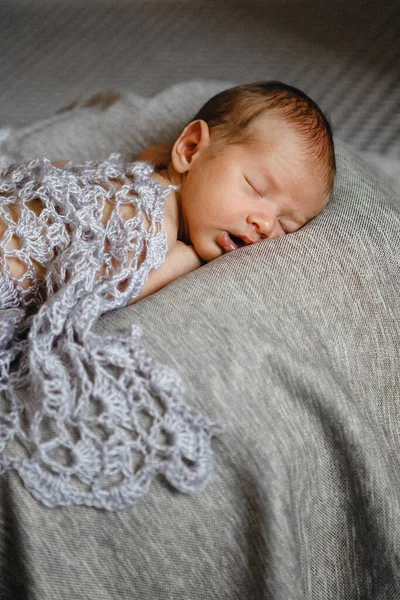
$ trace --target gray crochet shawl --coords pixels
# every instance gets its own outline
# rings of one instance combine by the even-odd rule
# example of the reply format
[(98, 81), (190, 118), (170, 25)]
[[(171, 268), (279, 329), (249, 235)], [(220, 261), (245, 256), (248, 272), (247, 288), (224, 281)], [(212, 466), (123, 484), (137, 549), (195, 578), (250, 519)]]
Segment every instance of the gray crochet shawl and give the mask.
[[(5, 165), (0, 170), (0, 284), (0, 473), (15, 468), (29, 492), (48, 507), (81, 504), (113, 510), (135, 503), (146, 493), (154, 476), (161, 473), (173, 487), (183, 492), (193, 492), (203, 488), (211, 472), (213, 460), (210, 439), (223, 429), (197, 414), (183, 402), (183, 384), (177, 372), (153, 361), (141, 345), (139, 327), (134, 325), (130, 331), (98, 335), (91, 328), (101, 314), (122, 307), (139, 294), (151, 270), (159, 267), (166, 256), (167, 242), (163, 221), (165, 199), (173, 186), (163, 187), (151, 178), (154, 168), (147, 162), (123, 163), (119, 154), (112, 154), (106, 161), (73, 166), (70, 162), (61, 169), (52, 166), (48, 158), (36, 159), (26, 163)], [(124, 202), (136, 205), (136, 217), (125, 220), (118, 209)], [(20, 261), (22, 274), (18, 279), (11, 274), (8, 261), (11, 255)], [(114, 205), (108, 223), (102, 225), (101, 217), (106, 199)], [(40, 280), (36, 275), (38, 263), (46, 266), (46, 276)], [(109, 179), (116, 179), (123, 185), (118, 192)]]

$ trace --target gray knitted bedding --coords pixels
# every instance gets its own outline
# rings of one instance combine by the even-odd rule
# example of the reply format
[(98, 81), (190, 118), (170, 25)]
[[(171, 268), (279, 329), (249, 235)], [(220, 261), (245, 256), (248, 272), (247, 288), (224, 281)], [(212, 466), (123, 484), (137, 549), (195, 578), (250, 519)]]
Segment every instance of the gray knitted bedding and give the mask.
[[(162, 600), (246, 599), (305, 600), (397, 600), (400, 596), (400, 368), (400, 198), (384, 177), (345, 143), (337, 143), (338, 174), (333, 197), (325, 212), (294, 234), (240, 249), (208, 264), (135, 305), (104, 315), (95, 326), (96, 333), (127, 330), (133, 322), (142, 326), (144, 345), (154, 359), (178, 371), (184, 383), (184, 399), (193, 409), (226, 426), (224, 434), (213, 441), (215, 468), (207, 487), (198, 494), (179, 494), (159, 477), (154, 480), (145, 499), (116, 513), (83, 506), (48, 508), (31, 497), (14, 471), (0, 477), (0, 597), (48, 600), (78, 598)], [(218, 81), (181, 83), (152, 98), (145, 106), (128, 94), (104, 111), (78, 108), (12, 133), (3, 143), (2, 152), (23, 158), (46, 155), (53, 159), (101, 159), (113, 150), (128, 158), (153, 141), (169, 141), (203, 101), (227, 85)]]

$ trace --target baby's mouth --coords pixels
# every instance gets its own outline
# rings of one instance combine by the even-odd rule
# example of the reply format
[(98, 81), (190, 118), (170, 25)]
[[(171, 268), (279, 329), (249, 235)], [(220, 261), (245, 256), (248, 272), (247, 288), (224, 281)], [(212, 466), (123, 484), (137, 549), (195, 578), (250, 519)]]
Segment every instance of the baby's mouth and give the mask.
[(241, 238), (228, 233), (228, 232), (224, 231), (219, 234), (216, 241), (226, 252), (230, 252), (246, 245), (246, 244)]
[(230, 239), (231, 239), (236, 246), (240, 248), (241, 247), (245, 246), (246, 244), (241, 238), (232, 234), (229, 234)]

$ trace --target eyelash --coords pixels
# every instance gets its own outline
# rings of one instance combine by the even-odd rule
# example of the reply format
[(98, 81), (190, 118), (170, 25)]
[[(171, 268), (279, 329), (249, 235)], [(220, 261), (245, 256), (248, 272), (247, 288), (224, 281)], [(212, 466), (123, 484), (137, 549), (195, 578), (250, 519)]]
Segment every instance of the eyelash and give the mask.
[(245, 179), (248, 184), (259, 197), (261, 197), (261, 196), (257, 190), (251, 183), (247, 178), (246, 176)]

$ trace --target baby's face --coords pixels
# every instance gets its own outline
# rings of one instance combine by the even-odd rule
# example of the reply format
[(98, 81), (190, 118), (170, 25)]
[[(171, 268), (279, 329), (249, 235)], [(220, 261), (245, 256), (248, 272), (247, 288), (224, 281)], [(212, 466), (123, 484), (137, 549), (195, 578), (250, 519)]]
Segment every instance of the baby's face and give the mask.
[(250, 125), (257, 131), (257, 141), (242, 145), (227, 146), (212, 159), (208, 158), (206, 151), (196, 157), (181, 185), (181, 205), (187, 244), (191, 242), (203, 260), (209, 261), (245, 245), (295, 232), (324, 209), (327, 199), (321, 176), (313, 167), (312, 160), (307, 156), (298, 133), (282, 119), (263, 114)]

